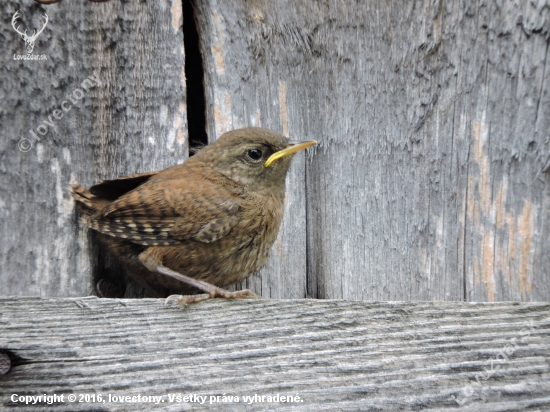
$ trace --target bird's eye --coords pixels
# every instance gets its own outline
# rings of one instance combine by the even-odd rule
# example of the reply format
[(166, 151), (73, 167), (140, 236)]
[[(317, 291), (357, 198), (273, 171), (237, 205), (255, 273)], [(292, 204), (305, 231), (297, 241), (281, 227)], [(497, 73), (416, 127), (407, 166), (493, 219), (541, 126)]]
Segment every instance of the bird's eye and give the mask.
[(262, 151), (259, 149), (251, 149), (247, 151), (247, 155), (252, 161), (257, 162), (262, 159), (262, 155), (263, 155)]

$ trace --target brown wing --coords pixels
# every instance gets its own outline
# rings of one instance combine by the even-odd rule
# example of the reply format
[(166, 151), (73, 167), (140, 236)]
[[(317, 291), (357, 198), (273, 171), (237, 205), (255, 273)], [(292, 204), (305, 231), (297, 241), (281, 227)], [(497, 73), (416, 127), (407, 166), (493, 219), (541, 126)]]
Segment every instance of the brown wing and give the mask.
[(95, 215), (90, 217), (88, 223), (90, 227), (102, 233), (130, 240), (136, 244), (147, 245), (174, 245), (192, 239), (207, 243), (214, 242), (227, 234), (238, 223), (238, 204), (233, 200), (227, 189), (208, 180), (195, 176), (186, 180), (180, 176), (178, 179), (165, 179), (157, 178), (150, 180), (116, 200)]
[(150, 172), (148, 173), (136, 174), (127, 176), (112, 180), (103, 181), (87, 189), (83, 186), (77, 183), (71, 185), (70, 194), (75, 199), (78, 209), (87, 215), (92, 215), (101, 210), (115, 200), (134, 189), (148, 180), (159, 172)]

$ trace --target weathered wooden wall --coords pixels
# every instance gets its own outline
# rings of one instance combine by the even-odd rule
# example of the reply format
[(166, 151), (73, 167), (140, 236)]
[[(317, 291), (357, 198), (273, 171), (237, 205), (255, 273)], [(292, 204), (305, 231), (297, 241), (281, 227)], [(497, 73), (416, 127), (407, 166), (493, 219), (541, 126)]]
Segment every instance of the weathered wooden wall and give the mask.
[[(352, 2), (235, 1), (197, 0), (196, 15), (204, 61), (208, 130), (210, 140), (230, 129), (250, 125), (268, 127), (294, 137), (321, 141), (312, 154), (296, 156), (289, 178), (285, 222), (266, 269), (244, 282), (266, 297), (284, 298), (309, 297), (375, 300), (550, 300), (550, 85), (549, 54), (550, 10), (545, 1), (496, 1)], [(72, 179), (88, 184), (100, 178), (160, 168), (183, 160), (186, 150), (181, 14), (178, 0), (172, 3), (66, 2), (40, 7), (21, 2), (36, 17), (43, 8), (52, 21), (35, 46), (50, 56), (46, 63), (8, 60), (13, 52), (23, 53), (23, 44), (8, 24), (17, 4), (11, 1), (2, 11), (2, 43), (6, 62), (2, 67), (2, 170), (1, 195), (3, 294), (32, 295), (80, 295), (88, 292), (97, 252), (89, 250), (88, 236), (75, 219), (65, 190)], [(54, 137), (26, 154), (18, 151), (15, 144), (94, 69), (99, 68), (105, 85), (92, 91), (59, 127)]]
[[(12, 361), (12, 371), (0, 377), (0, 406), (7, 410), (52, 410), (46, 404), (27, 405), (12, 401), (11, 395), (65, 394), (65, 402), (53, 405), (55, 410), (86, 411), (190, 410), (367, 411), (547, 411), (550, 406), (550, 305), (543, 303), (472, 303), (456, 302), (422, 303), (377, 303), (318, 300), (209, 301), (183, 308), (173, 303), (167, 306), (155, 299), (129, 300), (99, 299), (91, 297), (64, 299), (14, 298), (0, 300), (0, 350), (8, 350)], [(164, 400), (160, 404), (109, 402), (109, 396), (159, 396)], [(243, 396), (273, 396), (299, 396), (300, 401), (291, 403), (243, 402)], [(170, 402), (169, 396), (206, 395), (205, 404)], [(67, 402), (69, 394), (102, 395), (104, 402)], [(210, 402), (210, 396), (239, 396), (239, 402)]]
[[(92, 279), (114, 275), (106, 272), (121, 270), (97, 249), (88, 230), (78, 221), (68, 189), (70, 183), (77, 182), (88, 185), (100, 180), (134, 173), (161, 169), (182, 162), (188, 155), (185, 97), (184, 54), (182, 40), (182, 9), (180, 1), (130, 2), (115, 1), (99, 4), (86, 1), (67, 1), (45, 6), (27, 0), (6, 2), (1, 9), (0, 46), (2, 54), (0, 93), (1, 153), (0, 207), (1, 225), (0, 259), (2, 295), (79, 296), (95, 293)], [(34, 53), (47, 55), (47, 61), (29, 61), (13, 60), (13, 54), (25, 54), (24, 42), (11, 27), (12, 15), (19, 9), (22, 28), (39, 27), (39, 17), (46, 11), (50, 22), (37, 40)], [(92, 88), (59, 120), (53, 119), (53, 111), (61, 106), (76, 89), (83, 89), (81, 83), (96, 72), (101, 84)], [(35, 131), (49, 116), (55, 123), (44, 137)], [(18, 149), (18, 141), (29, 138), (33, 146), (26, 153)], [(32, 128), (41, 140), (37, 141), (29, 132)], [(99, 266), (103, 273), (96, 273)]]
[[(307, 251), (282, 238), (286, 248), (274, 254), (266, 281), (281, 284), (280, 278), (306, 273), (308, 297), (378, 300), (548, 300), (550, 296), (550, 94), (549, 45), (550, 9), (542, 2), (382, 2), (209, 1), (201, 3), (199, 15), (209, 88), (209, 122), (212, 134), (251, 123), (280, 130), (294, 137), (320, 140), (314, 156), (304, 166), (298, 162), (289, 183), (298, 187), (289, 194), (289, 213), (303, 216), (302, 192), (306, 194)], [(304, 221), (292, 218), (285, 221), (289, 239), (303, 241)]]

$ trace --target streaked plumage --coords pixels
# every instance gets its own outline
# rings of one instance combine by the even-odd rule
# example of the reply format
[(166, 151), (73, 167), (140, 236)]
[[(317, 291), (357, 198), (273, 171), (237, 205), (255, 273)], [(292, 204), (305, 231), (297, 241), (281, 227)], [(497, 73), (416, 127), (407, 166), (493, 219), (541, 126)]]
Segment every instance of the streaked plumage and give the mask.
[[(72, 185), (71, 194), (85, 215), (88, 226), (102, 234), (102, 238), (126, 264), (130, 273), (154, 295), (165, 296), (171, 293), (190, 293), (193, 289), (169, 277), (160, 274), (154, 269), (158, 264), (190, 277), (222, 287), (238, 282), (261, 268), (265, 263), (270, 249), (277, 235), (282, 218), (286, 176), (292, 155), (287, 155), (264, 168), (264, 162), (273, 154), (289, 147), (289, 140), (278, 134), (261, 128), (246, 128), (227, 133), (182, 164), (159, 172), (145, 173), (99, 183), (88, 190), (78, 184)], [(251, 150), (261, 150), (262, 157), (258, 162), (250, 157)]]

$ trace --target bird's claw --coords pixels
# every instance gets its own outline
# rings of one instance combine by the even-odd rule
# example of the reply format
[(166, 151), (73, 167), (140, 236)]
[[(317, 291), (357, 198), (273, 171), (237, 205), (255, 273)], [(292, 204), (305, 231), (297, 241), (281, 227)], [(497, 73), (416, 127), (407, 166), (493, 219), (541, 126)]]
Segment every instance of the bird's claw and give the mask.
[(165, 305), (166, 305), (171, 301), (177, 301), (180, 305), (184, 306), (188, 304), (198, 302), (204, 300), (210, 299), (212, 295), (208, 294), (201, 294), (197, 295), (171, 295), (165, 299)]
[(255, 293), (248, 289), (241, 290), (232, 292), (226, 290), (220, 289), (210, 293), (201, 294), (195, 295), (172, 295), (166, 298), (165, 305), (172, 301), (177, 301), (180, 305), (184, 306), (191, 303), (195, 303), (200, 301), (209, 299), (213, 298), (230, 299), (261, 299), (261, 297)]
[(214, 298), (235, 299), (261, 299), (261, 297), (249, 289), (238, 290), (240, 291), (231, 292), (226, 290), (216, 291), (213, 296)]

